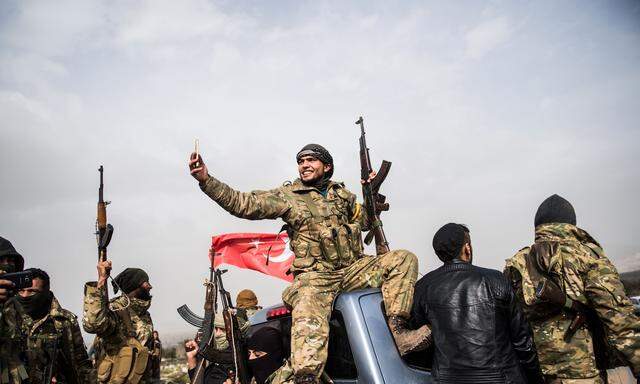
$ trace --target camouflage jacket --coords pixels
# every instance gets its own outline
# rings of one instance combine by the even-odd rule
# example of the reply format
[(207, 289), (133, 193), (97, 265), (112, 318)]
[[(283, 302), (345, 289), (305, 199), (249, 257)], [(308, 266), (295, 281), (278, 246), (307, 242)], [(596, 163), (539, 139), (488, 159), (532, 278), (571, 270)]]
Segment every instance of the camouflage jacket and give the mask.
[[(536, 228), (534, 245), (544, 247), (551, 251), (541, 260), (545, 267), (547, 276), (556, 282), (570, 299), (582, 303), (595, 310), (604, 328), (609, 345), (619, 352), (636, 374), (640, 374), (640, 321), (634, 313), (633, 305), (626, 295), (617, 271), (605, 254), (599, 243), (584, 230), (569, 224), (544, 224)], [(595, 361), (592, 337), (585, 325), (580, 328), (568, 343), (563, 340), (564, 333), (571, 322), (573, 316), (565, 311), (560, 311), (550, 316), (539, 316), (535, 311), (536, 304), (540, 304), (534, 292), (540, 278), (526, 261), (531, 249), (527, 246), (506, 262), (505, 272), (510, 279), (527, 316), (531, 323), (543, 373), (552, 377), (572, 379), (597, 377), (599, 373)]]
[[(62, 308), (54, 296), (49, 314), (39, 320), (34, 321), (28, 330), (27, 353), (29, 364), (30, 384), (39, 384), (44, 383), (45, 370), (53, 363), (53, 375), (58, 383), (73, 384), (96, 383), (96, 375), (88, 356), (80, 330), (77, 318), (74, 314)], [(52, 362), (51, 357), (55, 352), (55, 358)]]
[(239, 192), (210, 176), (208, 180), (201, 185), (201, 189), (224, 209), (235, 216), (252, 220), (281, 218), (287, 224), (291, 250), (296, 254), (292, 267), (294, 273), (306, 271), (330, 271), (346, 267), (362, 256), (363, 250), (361, 231), (367, 229), (368, 221), (363, 209), (356, 201), (356, 196), (345, 188), (343, 183), (330, 182), (325, 197), (317, 188), (304, 185), (299, 179), (291, 183), (286, 183), (281, 187), (267, 191), (254, 191), (247, 193)]
[[(130, 299), (123, 295), (108, 300), (106, 285), (98, 288), (96, 282), (90, 282), (85, 285), (83, 327), (87, 333), (96, 334), (96, 339), (94, 343), (96, 349), (96, 366), (98, 366), (106, 354), (113, 355), (125, 344), (129, 335), (135, 335), (135, 338), (151, 352), (153, 348), (153, 325), (151, 317), (147, 310), (149, 303), (144, 306), (142, 301), (134, 298)], [(121, 316), (117, 315), (117, 311), (127, 311), (130, 317), (132, 329), (128, 329)], [(151, 364), (148, 364), (141, 383), (148, 383), (151, 372)]]
[(27, 340), (25, 331), (30, 325), (28, 315), (26, 318), (21, 306), (15, 298), (11, 298), (3, 304), (0, 304), (0, 384), (18, 384), (24, 382), (28, 377), (26, 366), (26, 357), (25, 353)]

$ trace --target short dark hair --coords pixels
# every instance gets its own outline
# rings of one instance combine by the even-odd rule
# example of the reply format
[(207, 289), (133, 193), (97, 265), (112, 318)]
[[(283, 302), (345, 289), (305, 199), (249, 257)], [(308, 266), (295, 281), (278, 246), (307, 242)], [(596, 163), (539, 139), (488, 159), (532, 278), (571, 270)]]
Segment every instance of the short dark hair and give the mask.
[(48, 291), (50, 288), (50, 278), (46, 271), (43, 270), (38, 268), (30, 268), (25, 270), (25, 272), (31, 272), (32, 275), (34, 279), (40, 279), (44, 281), (44, 286)]
[(465, 244), (470, 244), (470, 231), (466, 225), (453, 223), (448, 223), (441, 227), (434, 236), (432, 245), (436, 254), (441, 261), (448, 262), (459, 257), (461, 251)]

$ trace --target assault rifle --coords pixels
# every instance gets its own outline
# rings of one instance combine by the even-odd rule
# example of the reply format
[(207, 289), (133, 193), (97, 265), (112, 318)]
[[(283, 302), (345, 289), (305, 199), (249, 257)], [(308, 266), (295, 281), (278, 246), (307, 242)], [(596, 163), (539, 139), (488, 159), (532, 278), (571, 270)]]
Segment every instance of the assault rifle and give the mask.
[(568, 297), (556, 283), (549, 279), (545, 279), (538, 283), (535, 293), (537, 298), (566, 309), (573, 314), (573, 318), (564, 334), (563, 338), (565, 342), (570, 342), (570, 341), (575, 333), (587, 320), (588, 308), (583, 304)]
[(362, 187), (364, 202), (364, 208), (370, 223), (370, 230), (364, 240), (365, 244), (369, 245), (375, 237), (376, 251), (377, 255), (381, 255), (389, 252), (389, 248), (379, 215), (383, 211), (387, 211), (389, 207), (385, 196), (379, 193), (379, 188), (386, 178), (390, 169), (391, 163), (383, 159), (381, 167), (372, 181), (368, 182), (369, 176), (373, 171), (369, 154), (369, 149), (366, 143), (365, 132), (363, 119), (361, 116), (355, 124), (360, 125), (361, 135), (359, 140), (360, 148), (361, 179), (365, 181)]
[(55, 373), (56, 369), (56, 361), (58, 353), (59, 346), (58, 345), (58, 340), (57, 338), (54, 340), (50, 340), (45, 343), (44, 347), (47, 352), (49, 359), (48, 363), (44, 370), (42, 379), (43, 379), (42, 383), (51, 383)]
[(97, 205), (97, 209), (96, 232), (98, 247), (99, 261), (107, 261), (107, 249), (112, 237), (114, 229), (112, 225), (107, 223), (106, 205), (111, 203), (108, 201), (104, 201), (103, 191), (104, 187), (103, 182), (103, 167), (102, 164), (99, 168), (100, 177), (99, 192), (99, 197)]
[(251, 380), (249, 373), (247, 360), (248, 356), (244, 345), (236, 311), (232, 303), (231, 297), (229, 292), (225, 290), (221, 276), (223, 272), (219, 269), (215, 270), (217, 286), (219, 291), (222, 307), (222, 312), (225, 324), (226, 337), (232, 349), (235, 368), (235, 377), (231, 378), (234, 382), (238, 382), (242, 384), (249, 384)]
[[(246, 350), (242, 341), (242, 336), (235, 308), (232, 303), (230, 293), (224, 289), (222, 275), (228, 270), (220, 269), (215, 269), (211, 266), (209, 279), (205, 283), (206, 291), (204, 309), (205, 313), (203, 317), (198, 316), (185, 305), (180, 306), (177, 310), (180, 316), (190, 324), (199, 328), (200, 340), (198, 344), (198, 353), (200, 360), (196, 368), (195, 374), (191, 384), (202, 384), (207, 361), (233, 361), (235, 370), (229, 373), (229, 377), (234, 383), (249, 384), (251, 378), (248, 371), (247, 356)], [(231, 352), (218, 350), (215, 343), (214, 317), (218, 310), (218, 295), (220, 295), (221, 308), (225, 323), (226, 337), (231, 347)]]
[[(217, 293), (215, 281), (217, 277), (212, 266), (210, 268), (210, 275), (209, 280), (205, 281), (205, 285), (206, 291), (204, 308), (205, 314), (203, 318), (197, 317), (185, 304), (178, 309), (178, 313), (191, 324), (195, 325), (193, 321), (200, 320), (200, 339), (198, 343), (198, 353), (200, 360), (191, 383), (194, 384), (202, 384), (204, 380), (204, 374), (206, 366), (207, 357), (215, 347), (215, 340), (214, 319), (217, 308)], [(183, 312), (190, 314), (194, 317), (188, 321)]]

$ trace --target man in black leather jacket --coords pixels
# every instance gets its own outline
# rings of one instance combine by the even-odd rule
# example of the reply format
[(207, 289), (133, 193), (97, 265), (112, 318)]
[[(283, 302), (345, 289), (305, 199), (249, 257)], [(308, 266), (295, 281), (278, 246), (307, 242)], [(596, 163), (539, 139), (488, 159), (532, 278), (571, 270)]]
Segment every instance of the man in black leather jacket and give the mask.
[(444, 265), (421, 278), (416, 284), (412, 315), (415, 326), (430, 324), (434, 341), (432, 373), (437, 383), (544, 383), (530, 327), (516, 301), (510, 284), (499, 271), (472, 266), (472, 249), (468, 228), (460, 224), (448, 223), (434, 235), (433, 247)]

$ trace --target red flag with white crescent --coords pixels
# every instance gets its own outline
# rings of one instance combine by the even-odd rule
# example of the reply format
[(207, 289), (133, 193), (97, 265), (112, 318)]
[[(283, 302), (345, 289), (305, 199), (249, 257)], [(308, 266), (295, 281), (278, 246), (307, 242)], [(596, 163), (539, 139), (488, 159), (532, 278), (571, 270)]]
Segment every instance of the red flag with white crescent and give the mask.
[[(240, 268), (255, 270), (290, 282), (294, 279), (292, 274), (287, 274), (294, 259), (294, 254), (287, 245), (288, 239), (286, 233), (278, 234), (254, 233), (230, 233), (212, 237), (212, 247), (209, 253), (209, 257), (215, 267), (221, 264), (229, 264)], [(212, 261), (212, 252), (216, 253)]]

